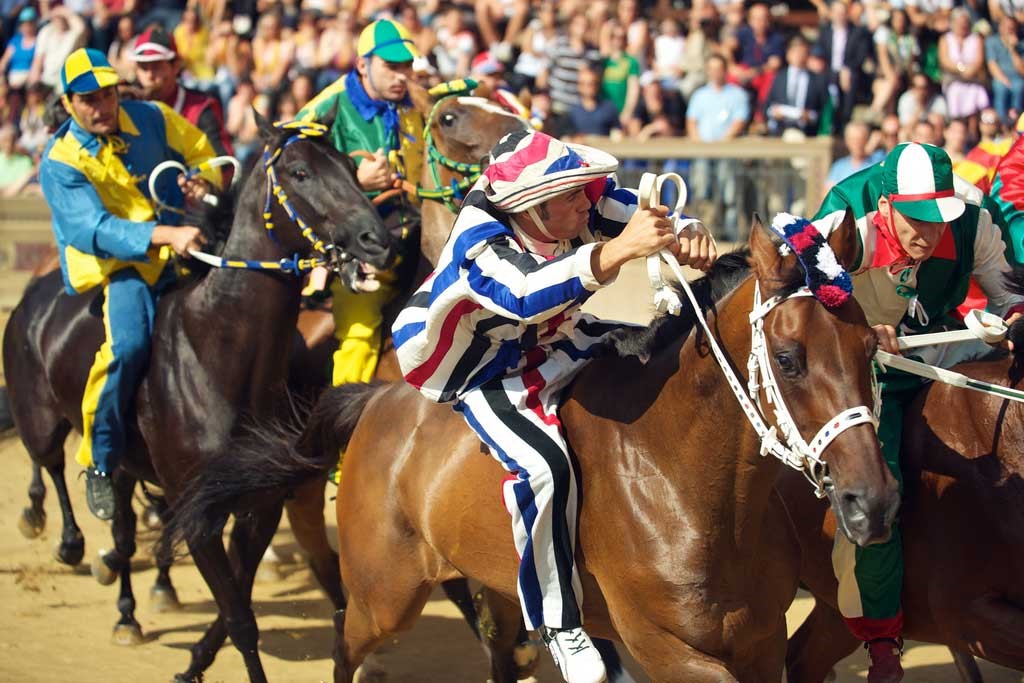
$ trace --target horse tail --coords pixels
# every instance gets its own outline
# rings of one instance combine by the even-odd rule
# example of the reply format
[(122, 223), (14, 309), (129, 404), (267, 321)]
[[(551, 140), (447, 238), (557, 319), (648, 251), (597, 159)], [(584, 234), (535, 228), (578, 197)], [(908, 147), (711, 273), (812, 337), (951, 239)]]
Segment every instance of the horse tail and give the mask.
[(238, 514), (280, 501), (293, 489), (312, 478), (325, 475), (339, 460), (367, 403), (386, 384), (377, 382), (369, 384), (348, 384), (326, 390), (311, 411), (304, 411), (294, 406), (289, 417), (258, 425), (249, 425), (220, 455), (203, 465), (172, 505), (170, 517), (156, 546), (158, 557), (171, 557), (175, 547), (183, 541), (192, 547), (197, 547), (213, 536), (219, 536), (229, 514)]

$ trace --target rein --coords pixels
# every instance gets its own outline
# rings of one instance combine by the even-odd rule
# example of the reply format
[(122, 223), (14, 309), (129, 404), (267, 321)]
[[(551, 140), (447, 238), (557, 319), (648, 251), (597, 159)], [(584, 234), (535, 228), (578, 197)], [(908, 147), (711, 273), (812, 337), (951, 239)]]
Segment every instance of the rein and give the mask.
[[(312, 122), (291, 121), (274, 123), (274, 128), (290, 133), (283, 142), (272, 149), (269, 145), (264, 146), (263, 167), (267, 182), (266, 196), (263, 213), (264, 227), (273, 242), (278, 243), (271, 218), (274, 199), (280, 205), (318, 255), (311, 258), (300, 258), (298, 254), (275, 261), (266, 261), (225, 258), (190, 249), (189, 253), (200, 262), (216, 268), (279, 271), (299, 276), (329, 262), (328, 255), (333, 246), (327, 245), (300, 216), (280, 183), (275, 168), (275, 164), (285, 149), (295, 142), (325, 135), (328, 129), (323, 124)], [(346, 260), (347, 254), (342, 253), (341, 260)], [(236, 166), (236, 180), (239, 173)]]
[[(435, 188), (427, 188), (417, 185), (415, 194), (422, 199), (442, 202), (453, 213), (458, 213), (459, 207), (452, 199), (461, 201), (465, 193), (481, 175), (482, 168), (479, 163), (460, 162), (444, 155), (436, 146), (432, 132), (432, 125), (439, 106), (447, 99), (468, 94), (477, 86), (477, 82), (471, 79), (464, 79), (440, 84), (428, 90), (428, 94), (435, 97), (440, 96), (431, 108), (426, 123), (424, 140), (428, 158), (427, 163)], [(443, 186), (440, 174), (440, 165), (464, 176), (459, 182), (453, 178), (447, 187)]]
[[(759, 282), (755, 282), (753, 306), (749, 316), (751, 328), (751, 349), (747, 364), (748, 381), (745, 389), (712, 331), (690, 286), (676, 258), (666, 249), (658, 253), (669, 266), (684, 291), (698, 321), (705, 333), (710, 348), (729, 386), (760, 441), (760, 455), (771, 454), (788, 466), (802, 473), (814, 487), (814, 494), (822, 499), (833, 485), (826, 462), (820, 457), (826, 448), (847, 429), (864, 424), (877, 425), (877, 415), (865, 405), (848, 408), (826, 422), (809, 442), (804, 439), (785, 403), (771, 367), (767, 341), (764, 331), (764, 319), (774, 308), (793, 298), (815, 296), (808, 287), (802, 287), (786, 297), (772, 297), (762, 302)], [(681, 215), (679, 211), (686, 202), (686, 185), (677, 174), (644, 174), (640, 184), (639, 207), (645, 209), (658, 204), (661, 187), (667, 182), (676, 183), (679, 191), (674, 221), (676, 234), (686, 229), (706, 229), (700, 222)], [(657, 275), (660, 284), (652, 282), (657, 287), (655, 303), (667, 310), (681, 311), (681, 302)], [(776, 426), (768, 426), (764, 407), (761, 400), (762, 389), (769, 405), (773, 406)], [(877, 383), (873, 382), (875, 409), (881, 408)], [(670, 292), (675, 298), (676, 307), (664, 291)], [(650, 259), (647, 269), (652, 272)]]

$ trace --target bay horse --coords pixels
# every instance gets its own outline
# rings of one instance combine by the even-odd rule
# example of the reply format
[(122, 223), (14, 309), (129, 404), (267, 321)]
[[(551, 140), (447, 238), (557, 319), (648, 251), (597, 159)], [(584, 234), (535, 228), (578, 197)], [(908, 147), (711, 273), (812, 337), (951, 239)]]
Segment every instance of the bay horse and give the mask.
[[(130, 592), (130, 557), (135, 552), (135, 515), (129, 502), (136, 479), (159, 483), (172, 503), (205, 462), (230, 444), (240, 426), (247, 421), (267, 420), (282, 408), (291, 331), (294, 330), (300, 302), (300, 280), (279, 270), (214, 269), (199, 282), (172, 290), (162, 297), (154, 328), (150, 365), (137, 393), (134, 420), (122, 466), (114, 473), (117, 500), (113, 526), (122, 582), (121, 614), (116, 630), (142, 631), (134, 617), (134, 600)], [(311, 253), (314, 241), (322, 240), (333, 266), (353, 258), (378, 268), (386, 267), (393, 257), (388, 233), (357, 184), (351, 159), (335, 151), (318, 136), (323, 131), (272, 125), (258, 117), (260, 135), (270, 156), (268, 173), (253, 173), (244, 184), (225, 252), (231, 258), (276, 262)], [(59, 273), (50, 273), (30, 286), (13, 313), (4, 337), (4, 360), (16, 427), (33, 459), (60, 476), (53, 477), (58, 488), (63, 484), (63, 442), (72, 428), (81, 429), (80, 402), (92, 355), (82, 350), (98, 348), (102, 337), (97, 294), (69, 297), (64, 292)], [(219, 533), (189, 550), (218, 603), (218, 617), (193, 649), (189, 669), (177, 681), (199, 681), (228, 634), (241, 652), (251, 681), (266, 681), (257, 649), (258, 629), (251, 609), (250, 595), (255, 568), (280, 520), (281, 502), (235, 520), (230, 546), (226, 552)], [(273, 235), (264, 226), (264, 201), (272, 195), (280, 200), (268, 204)], [(287, 210), (279, 194), (269, 195), (275, 183), (288, 198)], [(293, 221), (294, 214), (310, 229), (304, 232)]]
[[(1024, 405), (935, 382), (923, 389), (906, 410), (901, 455), (905, 490), (901, 510), (905, 569), (903, 590), (904, 632), (908, 638), (949, 646), (965, 680), (981, 681), (972, 655), (1024, 672), (1024, 523)], [(783, 474), (777, 485), (789, 511), (801, 548), (801, 580), (816, 598), (812, 613), (790, 640), (787, 657), (788, 680), (792, 683), (822, 682), (835, 663), (861, 645), (848, 631), (837, 609), (837, 583), (832, 571), (831, 552), (836, 523), (830, 512), (798, 490), (800, 482)], [(1024, 360), (1017, 356), (959, 364), (955, 370), (973, 378), (1020, 389), (1024, 383)], [(1017, 325), (1011, 331), (1018, 349), (1024, 327)]]
[[(646, 364), (632, 355), (601, 359), (585, 369), (569, 391), (561, 414), (577, 459), (583, 492), (577, 555), (584, 588), (585, 623), (594, 635), (621, 640), (652, 679), (668, 681), (780, 681), (786, 639), (785, 612), (797, 591), (798, 551), (782, 501), (772, 486), (782, 464), (762, 455), (758, 437), (698, 334), (690, 334), (695, 318), (690, 315), (665, 319), (645, 333)], [(505, 470), (481, 452), (481, 444), (452, 409), (429, 402), (404, 383), (385, 385), (348, 385), (325, 391), (297, 442), (266, 432), (224, 454), (216, 469), (227, 472), (230, 459), (274, 462), (278, 483), (314, 477), (345, 451), (337, 508), (342, 577), (349, 592), (348, 607), (336, 617), (335, 681), (350, 681), (363, 659), (392, 634), (411, 627), (436, 584), (463, 576), (475, 579), (515, 606), (518, 563), (499, 493)], [(872, 404), (871, 362), (877, 341), (853, 299), (830, 312), (809, 296), (786, 300), (765, 317), (765, 334), (783, 396), (800, 431), (806, 435), (853, 403)], [(863, 423), (843, 432), (826, 450), (828, 475), (817, 474), (852, 541), (864, 545), (887, 539), (897, 503), (896, 484), (884, 464), (873, 426)], [(723, 258), (704, 282), (704, 303), (714, 310), (711, 324), (731, 363), (751, 352), (749, 315), (756, 285), (783, 297), (797, 290), (805, 277), (792, 255), (783, 257), (767, 230), (755, 221), (751, 235), (753, 273), (732, 289), (724, 281), (730, 258)], [(849, 219), (828, 240), (842, 263), (858, 248)], [(203, 505), (192, 506), (186, 539), (204, 535)], [(518, 609), (499, 609), (500, 631), (513, 635), (521, 617)], [(709, 291), (731, 290), (713, 303)]]

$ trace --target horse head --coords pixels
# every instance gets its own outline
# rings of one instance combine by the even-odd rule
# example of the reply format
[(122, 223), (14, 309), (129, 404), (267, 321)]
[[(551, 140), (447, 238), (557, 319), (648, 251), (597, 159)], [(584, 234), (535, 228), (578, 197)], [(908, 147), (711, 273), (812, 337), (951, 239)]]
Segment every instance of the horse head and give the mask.
[[(778, 394), (768, 401), (761, 400), (767, 416), (772, 414), (767, 407), (774, 402), (776, 428), (785, 435), (787, 427), (781, 424), (779, 406), (783, 403), (812, 456), (804, 461), (805, 473), (828, 496), (840, 529), (854, 543), (861, 546), (887, 541), (899, 503), (898, 485), (884, 462), (875, 428), (861, 409), (859, 423), (846, 429), (842, 421), (862, 407), (873, 411), (876, 398), (871, 362), (878, 344), (861, 308), (851, 296), (829, 301), (831, 308), (824, 305), (825, 296), (793, 296), (770, 310), (763, 317), (764, 344), (771, 372), (762, 372), (764, 393), (773, 374)], [(755, 219), (750, 240), (752, 265), (764, 297), (792, 295), (808, 281), (808, 270), (791, 249), (781, 249), (779, 240)], [(847, 213), (843, 221), (828, 234), (827, 241), (835, 260), (845, 271), (855, 260), (858, 248), (856, 230), (851, 213)]]
[[(272, 223), (274, 237), (288, 254), (324, 254), (335, 268), (353, 260), (381, 269), (387, 267), (395, 256), (391, 239), (378, 214), (357, 182), (355, 164), (349, 156), (335, 150), (325, 137), (333, 124), (333, 113), (321, 124), (295, 122), (271, 123), (256, 113), (259, 133), (265, 149), (262, 166), (267, 194), (265, 212), (269, 228)], [(258, 167), (253, 174), (261, 173)]]

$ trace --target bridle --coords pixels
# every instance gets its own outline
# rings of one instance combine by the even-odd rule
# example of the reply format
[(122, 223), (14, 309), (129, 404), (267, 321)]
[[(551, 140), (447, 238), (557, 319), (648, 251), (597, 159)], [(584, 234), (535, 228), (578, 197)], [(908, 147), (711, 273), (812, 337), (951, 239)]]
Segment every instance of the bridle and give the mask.
[(297, 253), (291, 257), (273, 261), (234, 259), (211, 255), (195, 250), (190, 250), (190, 254), (202, 263), (218, 268), (278, 271), (298, 276), (308, 272), (319, 266), (328, 266), (337, 271), (354, 258), (349, 254), (327, 242), (302, 218), (279, 181), (275, 165), (286, 148), (299, 141), (324, 136), (328, 131), (327, 126), (316, 122), (292, 121), (273, 123), (275, 128), (289, 134), (275, 146), (265, 145), (262, 160), (263, 171), (266, 177), (266, 194), (262, 216), (268, 237), (276, 243), (280, 244), (275, 233), (272, 218), (273, 205), (275, 201), (297, 227), (316, 255), (310, 258), (303, 258)]
[[(774, 309), (793, 299), (815, 296), (808, 287), (802, 287), (787, 296), (775, 296), (762, 301), (759, 282), (755, 281), (753, 305), (749, 317), (751, 329), (751, 348), (747, 363), (748, 379), (745, 388), (708, 324), (696, 297), (675, 257), (665, 249), (659, 255), (667, 263), (680, 284), (706, 337), (709, 346), (742, 410), (760, 439), (760, 455), (772, 455), (788, 466), (801, 472), (813, 486), (816, 497), (824, 498), (834, 486), (827, 463), (822, 459), (823, 452), (840, 434), (853, 427), (867, 423), (877, 428), (878, 414), (881, 404), (878, 385), (872, 372), (873, 407), (857, 406), (845, 409), (826, 422), (809, 442), (804, 439), (786, 404), (771, 366), (768, 343), (764, 330), (765, 319)], [(642, 210), (658, 204), (661, 188), (665, 182), (677, 182), (679, 192), (674, 219), (677, 234), (684, 230), (706, 230), (702, 224), (680, 214), (686, 199), (685, 183), (675, 173), (659, 177), (646, 173), (640, 184), (639, 206)], [(677, 306), (667, 302), (676, 295), (661, 281), (655, 295), (656, 305), (678, 313), (682, 304), (676, 299)], [(764, 401), (772, 407), (775, 426), (769, 427)], [(773, 223), (772, 230), (781, 234)]]
[[(417, 185), (415, 194), (422, 199), (442, 202), (453, 213), (458, 213), (460, 207), (455, 201), (461, 201), (465, 193), (481, 175), (482, 168), (479, 163), (460, 162), (443, 154), (435, 143), (432, 132), (433, 122), (439, 108), (446, 100), (468, 94), (478, 85), (473, 79), (463, 79), (440, 84), (430, 89), (427, 94), (435, 97), (440, 96), (433, 105), (426, 120), (424, 141), (428, 158), (426, 162), (435, 188), (427, 188)], [(441, 177), (441, 166), (464, 176), (461, 180), (452, 179), (448, 186), (444, 186)]]

